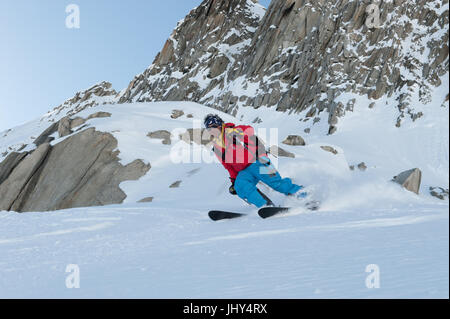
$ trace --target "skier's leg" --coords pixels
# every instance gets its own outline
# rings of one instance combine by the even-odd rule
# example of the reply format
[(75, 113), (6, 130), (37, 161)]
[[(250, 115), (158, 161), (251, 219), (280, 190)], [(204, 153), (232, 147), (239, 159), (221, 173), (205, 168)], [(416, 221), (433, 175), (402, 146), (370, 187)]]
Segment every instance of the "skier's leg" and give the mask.
[(294, 184), (290, 178), (282, 178), (278, 171), (273, 167), (269, 167), (266, 165), (259, 163), (261, 162), (256, 162), (254, 165), (250, 166), (252, 174), (260, 180), (275, 190), (286, 195), (294, 194), (299, 191), (302, 187), (298, 185)]
[(259, 208), (267, 204), (268, 204), (267, 200), (261, 195), (256, 186), (258, 182), (257, 178), (247, 171), (248, 167), (247, 169), (242, 171), (238, 174), (234, 184), (237, 195), (241, 198), (258, 207)]

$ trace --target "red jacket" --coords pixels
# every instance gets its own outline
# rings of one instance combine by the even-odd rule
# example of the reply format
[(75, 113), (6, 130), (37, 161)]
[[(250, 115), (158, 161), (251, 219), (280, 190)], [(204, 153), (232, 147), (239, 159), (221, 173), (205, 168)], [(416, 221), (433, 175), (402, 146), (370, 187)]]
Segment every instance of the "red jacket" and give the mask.
[(253, 163), (261, 156), (267, 156), (264, 145), (255, 135), (253, 127), (244, 125), (236, 126), (232, 123), (227, 123), (222, 126), (222, 135), (218, 138), (214, 139), (214, 146), (213, 150), (221, 163), (228, 171), (232, 182), (236, 179), (238, 173), (246, 168)]

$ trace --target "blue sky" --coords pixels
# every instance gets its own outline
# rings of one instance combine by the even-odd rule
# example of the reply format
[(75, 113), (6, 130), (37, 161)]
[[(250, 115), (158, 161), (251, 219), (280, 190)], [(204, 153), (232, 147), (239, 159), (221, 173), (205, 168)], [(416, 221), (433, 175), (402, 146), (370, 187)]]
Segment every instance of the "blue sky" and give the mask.
[[(77, 92), (103, 80), (111, 82), (116, 91), (126, 87), (133, 77), (147, 68), (161, 49), (177, 22), (186, 16), (191, 9), (199, 5), (203, 0), (72, 0), (68, 1), (56, 0), (1, 0), (0, 5), (0, 38), (2, 42), (0, 53), (0, 131), (7, 129), (39, 117), (72, 96)], [(66, 28), (66, 7), (72, 3), (78, 5), (80, 10), (80, 29), (70, 29)], [(267, 7), (271, 0), (260, 0), (261, 4)]]

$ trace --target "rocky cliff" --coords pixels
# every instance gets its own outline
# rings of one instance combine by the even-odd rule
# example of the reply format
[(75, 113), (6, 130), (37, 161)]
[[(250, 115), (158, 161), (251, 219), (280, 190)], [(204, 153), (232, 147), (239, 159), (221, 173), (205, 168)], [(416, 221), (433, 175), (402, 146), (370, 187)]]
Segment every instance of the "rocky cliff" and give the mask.
[(138, 160), (124, 166), (119, 163), (116, 139), (111, 134), (98, 132), (91, 128), (75, 134), (53, 146), (48, 143), (42, 143), (34, 151), (18, 153), (12, 151), (0, 165), (0, 210), (11, 210), (19, 212), (34, 211), (44, 211), (76, 207), (104, 205), (108, 204), (121, 203), (126, 197), (125, 193), (118, 187), (121, 182), (127, 180), (135, 180), (144, 175), (151, 167)]
[(180, 22), (150, 67), (144, 72), (133, 79), (126, 90), (122, 92), (119, 101), (121, 103), (166, 100), (173, 100), (208, 101), (212, 104), (217, 93), (224, 89), (225, 85), (230, 82), (229, 77), (236, 72), (243, 53), (248, 50), (252, 39), (265, 12), (263, 7), (251, 0), (207, 0), (189, 13), (184, 20)]
[(336, 102), (338, 96), (344, 93), (366, 96), (374, 102), (384, 96), (393, 97), (392, 107), (398, 108), (398, 127), (405, 116), (415, 120), (423, 114), (412, 105), (412, 95), (417, 94), (421, 104), (431, 103), (431, 90), (441, 84), (440, 78), (448, 71), (448, 1), (400, 0), (378, 2), (379, 25), (373, 26), (367, 23), (372, 14), (367, 10), (372, 1), (327, 0), (273, 0), (264, 16), (260, 6), (249, 0), (206, 0), (195, 9), (179, 24), (151, 66), (143, 73), (137, 76), (120, 95), (120, 103), (142, 101), (173, 100), (188, 100), (198, 102), (236, 115), (240, 107), (276, 107), (278, 111), (304, 112), (307, 119), (325, 110), (329, 113), (330, 134), (335, 131), (338, 118), (354, 108), (354, 100)]
[(54, 122), (64, 117), (72, 117), (83, 110), (100, 105), (116, 103), (117, 92), (112, 87), (111, 83), (104, 81), (84, 90), (78, 92), (71, 98), (47, 113), (41, 119), (41, 121), (47, 121)]

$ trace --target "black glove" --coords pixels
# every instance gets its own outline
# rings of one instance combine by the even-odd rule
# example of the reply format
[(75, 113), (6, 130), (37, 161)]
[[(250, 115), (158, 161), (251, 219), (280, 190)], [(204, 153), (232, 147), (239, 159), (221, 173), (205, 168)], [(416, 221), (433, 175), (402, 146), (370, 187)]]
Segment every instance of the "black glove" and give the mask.
[(237, 195), (237, 193), (234, 186), (234, 181), (231, 186), (230, 185), (229, 190), (230, 194), (235, 195)]

